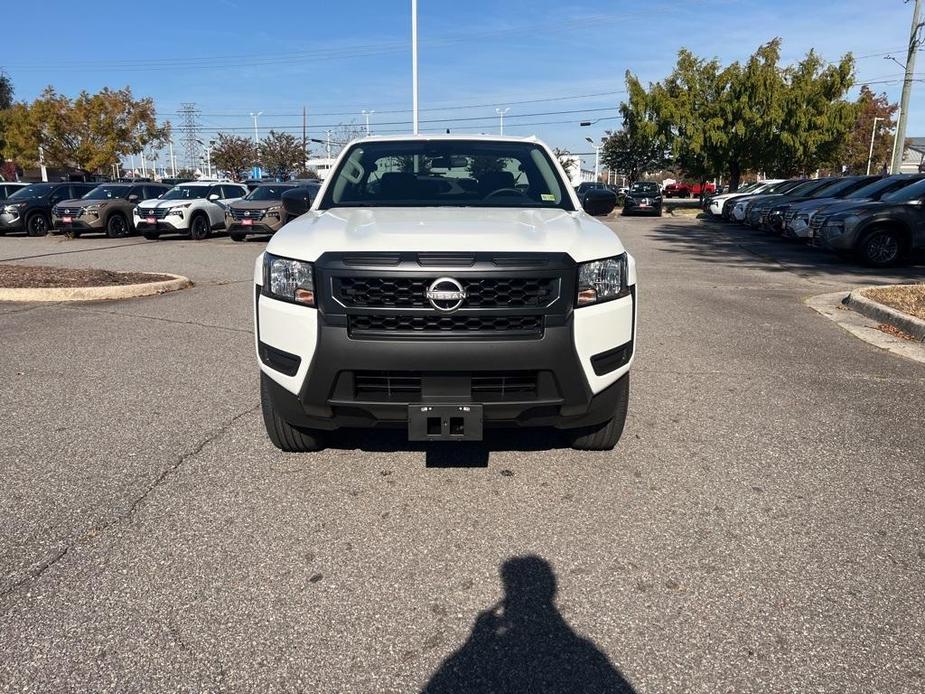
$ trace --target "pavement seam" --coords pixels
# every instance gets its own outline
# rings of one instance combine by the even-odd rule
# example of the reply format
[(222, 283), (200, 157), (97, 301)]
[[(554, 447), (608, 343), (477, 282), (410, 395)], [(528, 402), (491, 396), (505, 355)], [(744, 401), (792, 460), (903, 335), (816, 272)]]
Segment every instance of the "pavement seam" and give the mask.
[(190, 325), (209, 329), (213, 329), (245, 334), (252, 335), (253, 331), (250, 329), (236, 328), (225, 326), (201, 323), (194, 321), (184, 321), (148, 315), (114, 311), (107, 311), (91, 308), (84, 306), (66, 306), (68, 309), (82, 312), (109, 315), (120, 317), (143, 319), (181, 325)]
[(52, 252), (39, 254), (6, 258), (0, 258), (0, 262), (10, 262), (62, 255), (116, 249), (149, 244), (150, 242), (146, 240), (138, 242), (104, 246)]
[(37, 580), (66, 556), (72, 548), (79, 544), (90, 540), (129, 520), (135, 513), (141, 504), (177, 470), (187, 461), (200, 453), (205, 447), (219, 438), (241, 419), (260, 409), (259, 404), (233, 416), (216, 430), (205, 437), (190, 450), (177, 456), (176, 461), (162, 470), (157, 477), (146, 485), (140, 495), (131, 501), (126, 510), (108, 521), (94, 526), (80, 535), (75, 539), (65, 542), (40, 561), (24, 571), (25, 575), (18, 580), (14, 580), (0, 591), (0, 599), (8, 597), (27, 583)]

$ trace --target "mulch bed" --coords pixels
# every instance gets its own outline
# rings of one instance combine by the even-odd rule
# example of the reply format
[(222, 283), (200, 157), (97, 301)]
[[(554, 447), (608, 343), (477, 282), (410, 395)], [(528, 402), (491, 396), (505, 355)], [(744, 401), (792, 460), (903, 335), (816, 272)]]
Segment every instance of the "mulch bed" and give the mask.
[(925, 320), (925, 284), (914, 284), (874, 288), (862, 292), (866, 297), (890, 307), (921, 319)]
[(131, 272), (119, 272), (97, 269), (81, 269), (45, 266), (29, 266), (0, 264), (0, 288), (62, 288), (120, 286), (170, 280), (172, 277), (166, 275)]

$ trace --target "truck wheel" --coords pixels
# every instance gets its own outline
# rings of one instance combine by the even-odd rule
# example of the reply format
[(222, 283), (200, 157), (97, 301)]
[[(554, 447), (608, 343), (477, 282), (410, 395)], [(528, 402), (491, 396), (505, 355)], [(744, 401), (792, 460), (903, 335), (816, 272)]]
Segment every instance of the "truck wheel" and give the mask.
[(107, 221), (106, 229), (106, 233), (109, 238), (121, 238), (127, 236), (129, 232), (129, 226), (125, 217), (120, 213), (113, 213)]
[(619, 394), (615, 412), (612, 418), (600, 424), (573, 430), (568, 432), (571, 438), (571, 446), (578, 450), (601, 451), (610, 450), (614, 448), (621, 438), (627, 413), (629, 397), (629, 374), (625, 374), (613, 387), (619, 389)]
[(266, 430), (271, 441), (278, 449), (288, 452), (311, 452), (320, 450), (323, 446), (320, 433), (291, 425), (278, 415), (269, 394), (269, 377), (261, 371), (261, 407)]
[(151, 231), (147, 230), (143, 232), (143, 237), (148, 240), (158, 240), (160, 235), (158, 231)]
[(211, 231), (209, 218), (203, 214), (198, 214), (190, 221), (190, 235), (193, 240), (204, 240), (210, 235)]
[(875, 267), (888, 267), (898, 264), (904, 255), (905, 245), (902, 235), (896, 230), (884, 228), (875, 230), (864, 238), (859, 247), (859, 252), (862, 260), (865, 264)]
[(33, 237), (38, 237), (47, 235), (50, 226), (48, 218), (43, 213), (35, 213), (26, 220), (26, 227), (27, 235)]

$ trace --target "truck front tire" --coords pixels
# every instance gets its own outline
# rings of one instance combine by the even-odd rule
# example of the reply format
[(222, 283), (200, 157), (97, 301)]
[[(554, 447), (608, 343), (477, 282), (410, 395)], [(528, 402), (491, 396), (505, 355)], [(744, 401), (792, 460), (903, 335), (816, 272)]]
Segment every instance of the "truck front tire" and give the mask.
[(605, 451), (613, 449), (619, 441), (623, 432), (628, 408), (629, 396), (629, 374), (625, 374), (613, 387), (619, 391), (614, 417), (600, 424), (573, 430), (567, 432), (570, 438), (572, 448), (579, 450), (598, 451)]
[(261, 407), (266, 430), (271, 441), (278, 449), (288, 452), (311, 452), (321, 450), (324, 446), (319, 432), (293, 426), (279, 416), (270, 396), (269, 383), (269, 377), (261, 371)]

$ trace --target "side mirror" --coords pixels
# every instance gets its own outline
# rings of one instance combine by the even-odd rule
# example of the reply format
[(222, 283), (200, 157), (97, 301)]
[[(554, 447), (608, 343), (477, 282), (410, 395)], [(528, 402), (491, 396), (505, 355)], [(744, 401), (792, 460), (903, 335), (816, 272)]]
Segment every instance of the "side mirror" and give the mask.
[(603, 216), (607, 215), (616, 207), (617, 201), (617, 195), (612, 191), (608, 189), (590, 189), (585, 194), (583, 200), (583, 208), (586, 213), (593, 216)]
[(211, 193), (213, 194), (209, 194), (207, 199), (210, 201), (216, 201), (220, 199), (220, 196), (216, 193)]
[(281, 198), (283, 207), (288, 217), (292, 218), (300, 216), (305, 213), (310, 209), (312, 201), (311, 196), (307, 191), (298, 189), (283, 191)]

